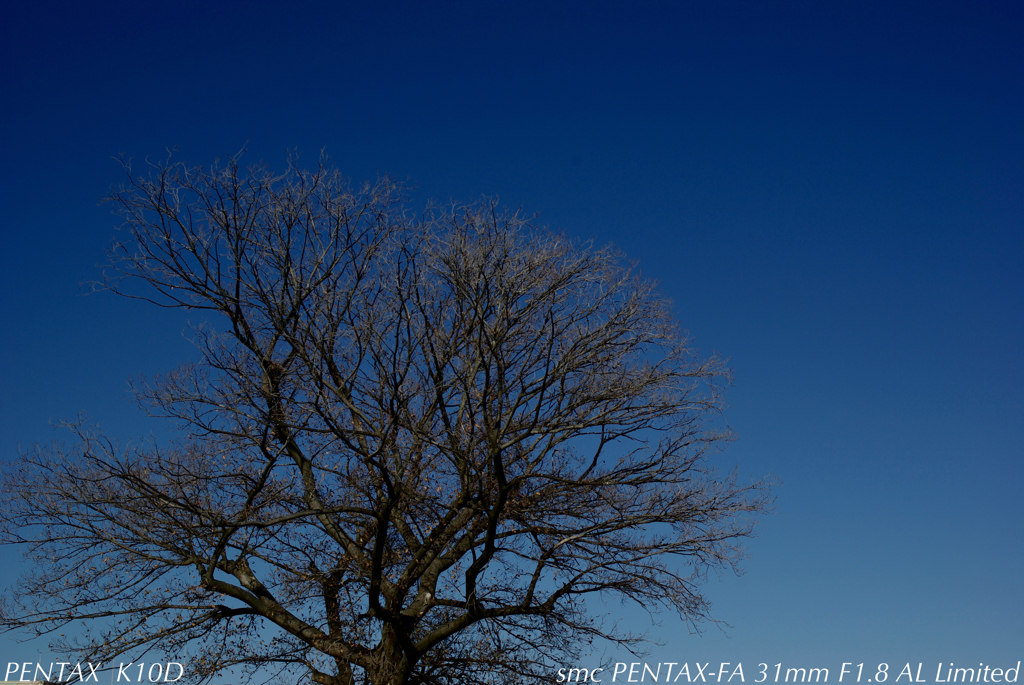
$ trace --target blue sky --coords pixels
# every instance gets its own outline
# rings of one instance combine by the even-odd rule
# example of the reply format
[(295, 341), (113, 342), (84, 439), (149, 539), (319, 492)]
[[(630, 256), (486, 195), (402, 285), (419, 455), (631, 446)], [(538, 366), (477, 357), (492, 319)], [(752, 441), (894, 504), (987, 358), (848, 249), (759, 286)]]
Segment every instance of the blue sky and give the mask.
[[(665, 642), (648, 660), (738, 662), (809, 666), (925, 662), (930, 682), (937, 662), (1011, 664), (1024, 656), (1024, 4), (1016, 3), (448, 3), (185, 3), (4, 3), (0, 8), (0, 197), (4, 246), (0, 458), (12, 458), (18, 445), (55, 438), (50, 422), (86, 411), (119, 438), (159, 431), (126, 400), (128, 377), (167, 371), (194, 353), (181, 335), (187, 318), (104, 294), (82, 295), (113, 236), (114, 218), (98, 202), (120, 178), (116, 155), (161, 157), (170, 145), (185, 159), (203, 164), (248, 146), (247, 159), (280, 165), (291, 149), (312, 165), (322, 150), (357, 182), (386, 172), (413, 185), (412, 204), (496, 195), (562, 233), (620, 246), (673, 299), (678, 317), (704, 351), (729, 356), (736, 377), (727, 418), (740, 437), (717, 460), (751, 477), (772, 473), (781, 478), (776, 514), (765, 519), (742, 578), (711, 579), (712, 614), (733, 627), (692, 635), (668, 614), (654, 632)], [(0, 663), (18, 659), (28, 648), (0, 636)], [(607, 609), (645, 628), (648, 616), (612, 604)]]

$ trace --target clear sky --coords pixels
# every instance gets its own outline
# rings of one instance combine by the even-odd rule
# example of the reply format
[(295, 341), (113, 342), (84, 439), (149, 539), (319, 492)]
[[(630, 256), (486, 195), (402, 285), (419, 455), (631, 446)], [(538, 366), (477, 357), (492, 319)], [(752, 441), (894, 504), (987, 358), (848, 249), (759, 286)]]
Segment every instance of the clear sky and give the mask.
[[(603, 3), (591, 2), (288, 3), (1, 3), (0, 8), (0, 229), (4, 241), (0, 459), (12, 458), (18, 445), (57, 438), (49, 422), (87, 412), (117, 438), (159, 431), (126, 400), (129, 376), (164, 372), (194, 354), (182, 335), (187, 317), (103, 294), (81, 295), (114, 235), (114, 218), (97, 202), (120, 178), (116, 155), (161, 157), (174, 145), (183, 159), (204, 164), (248, 146), (247, 160), (280, 164), (292, 148), (313, 165), (322, 149), (356, 182), (386, 172), (413, 185), (413, 205), (496, 194), (566, 234), (620, 246), (674, 301), (678, 317), (704, 351), (729, 356), (736, 377), (727, 418), (740, 437), (716, 460), (751, 477), (772, 473), (781, 479), (776, 514), (765, 519), (743, 576), (710, 580), (713, 615), (733, 627), (692, 635), (669, 614), (653, 632), (665, 643), (648, 661), (743, 662), (749, 683), (757, 663), (838, 668), (841, 662), (923, 662), (930, 683), (938, 662), (1006, 667), (1024, 655), (1024, 4), (972, 2)], [(35, 659), (35, 650), (0, 636), (0, 662)], [(606, 609), (645, 629), (649, 617), (613, 604)], [(12, 550), (3, 550), (3, 582), (14, 572)]]

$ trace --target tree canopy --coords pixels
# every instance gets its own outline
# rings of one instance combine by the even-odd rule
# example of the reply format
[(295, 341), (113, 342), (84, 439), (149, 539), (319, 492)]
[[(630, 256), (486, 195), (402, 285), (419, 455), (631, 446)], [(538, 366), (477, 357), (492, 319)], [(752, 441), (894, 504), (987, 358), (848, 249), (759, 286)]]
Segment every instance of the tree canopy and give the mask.
[[(712, 469), (706, 456), (730, 436), (719, 418), (728, 371), (719, 357), (702, 358), (671, 315), (670, 304), (614, 250), (570, 240), (490, 201), (408, 212), (400, 186), (385, 178), (355, 189), (324, 163), (310, 172), (292, 165), (282, 174), (232, 161), (208, 169), (170, 162), (137, 173), (126, 163), (127, 183), (109, 199), (123, 220), (124, 239), (114, 245), (105, 288), (166, 306), (206, 312), (193, 331), (200, 358), (135, 389), (145, 408), (184, 429), (173, 444), (118, 443), (81, 424), (74, 445), (33, 448), (3, 472), (0, 541), (22, 545), (37, 567), (4, 596), (0, 627), (52, 635), (56, 646), (97, 662), (150, 649), (190, 657), (185, 676), (198, 680), (231, 668), (306, 674), (319, 685), (529, 682), (568, 662), (595, 638), (631, 644), (636, 638), (597, 616), (593, 597), (673, 610), (691, 624), (709, 615), (701, 584), (708, 571), (735, 568), (758, 513), (768, 506), (768, 488)], [(89, 621), (91, 631), (62, 642), (66, 624)]]

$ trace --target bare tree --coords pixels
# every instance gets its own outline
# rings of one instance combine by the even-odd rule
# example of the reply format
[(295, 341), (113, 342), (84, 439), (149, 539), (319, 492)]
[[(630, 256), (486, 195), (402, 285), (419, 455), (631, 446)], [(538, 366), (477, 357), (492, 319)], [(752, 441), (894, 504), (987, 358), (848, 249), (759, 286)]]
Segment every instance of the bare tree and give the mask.
[[(401, 188), (385, 179), (352, 192), (335, 171), (242, 169), (234, 161), (209, 171), (168, 162), (141, 176), (126, 165), (128, 183), (111, 197), (130, 237), (115, 245), (108, 288), (166, 306), (205, 311), (222, 326), (194, 328), (202, 359), (136, 388), (144, 407), (181, 425), (184, 437), (172, 445), (138, 444), (121, 447), (79, 424), (76, 446), (35, 448), (4, 473), (1, 541), (23, 545), (39, 566), (7, 593), (0, 617), (2, 628), (35, 631), (95, 662), (147, 650), (191, 656), (187, 675), (198, 680), (232, 667), (303, 672), (320, 685), (529, 682), (568, 662), (597, 637), (628, 644), (637, 639), (594, 617), (593, 599), (604, 597), (673, 610), (689, 624), (707, 617), (708, 603), (698, 587), (710, 569), (735, 568), (755, 515), (767, 506), (766, 486), (715, 474), (705, 456), (729, 435), (716, 426), (727, 370), (718, 358), (700, 359), (671, 316), (668, 303), (611, 248), (596, 249), (549, 232), (490, 202), (431, 211), (414, 220), (402, 208)], [(93, 632), (62, 642), (66, 624), (87, 620)]]

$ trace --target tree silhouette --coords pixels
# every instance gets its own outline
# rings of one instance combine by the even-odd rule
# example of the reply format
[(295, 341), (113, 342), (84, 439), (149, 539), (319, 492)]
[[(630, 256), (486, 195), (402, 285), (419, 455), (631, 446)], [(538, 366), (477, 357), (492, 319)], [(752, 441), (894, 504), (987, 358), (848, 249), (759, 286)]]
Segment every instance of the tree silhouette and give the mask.
[[(699, 584), (709, 570), (734, 567), (768, 495), (764, 482), (745, 485), (711, 470), (705, 456), (729, 435), (715, 425), (728, 372), (719, 358), (700, 358), (672, 317), (668, 303), (611, 248), (596, 249), (544, 230), (490, 202), (432, 210), (414, 219), (403, 209), (401, 188), (385, 178), (353, 192), (335, 170), (241, 168), (235, 161), (207, 170), (168, 162), (140, 175), (126, 165), (128, 183), (110, 198), (125, 222), (126, 240), (115, 245), (106, 287), (125, 295), (208, 314), (209, 322), (193, 329), (202, 358), (135, 389), (149, 412), (181, 424), (185, 437), (169, 446), (139, 444), (121, 447), (84, 425), (72, 426), (80, 438), (73, 447), (36, 447), (4, 472), (0, 527), (3, 542), (22, 544), (38, 566), (7, 593), (0, 626), (54, 636), (56, 645), (96, 662), (149, 649), (191, 657), (186, 676), (198, 680), (232, 667), (306, 673), (320, 685), (535, 682), (599, 637), (631, 645), (636, 638), (597, 618), (587, 597), (602, 596), (670, 609), (692, 624), (708, 615)], [(83, 619), (93, 628), (74, 643), (58, 637), (65, 625)]]

